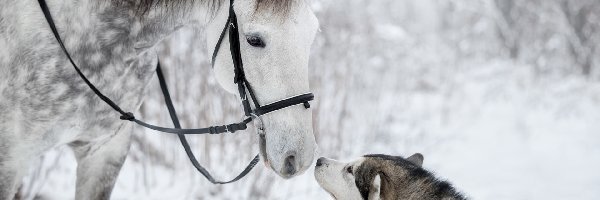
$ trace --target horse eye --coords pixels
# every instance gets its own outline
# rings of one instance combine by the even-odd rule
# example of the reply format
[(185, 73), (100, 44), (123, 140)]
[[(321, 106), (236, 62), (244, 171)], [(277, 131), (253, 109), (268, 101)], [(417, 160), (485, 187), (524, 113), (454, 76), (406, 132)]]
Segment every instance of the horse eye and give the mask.
[(347, 173), (352, 174), (353, 174), (352, 168), (353, 167), (350, 166), (346, 167), (346, 169)]
[(257, 47), (264, 48), (266, 45), (260, 37), (256, 36), (247, 36), (246, 38), (248, 43), (252, 46)]

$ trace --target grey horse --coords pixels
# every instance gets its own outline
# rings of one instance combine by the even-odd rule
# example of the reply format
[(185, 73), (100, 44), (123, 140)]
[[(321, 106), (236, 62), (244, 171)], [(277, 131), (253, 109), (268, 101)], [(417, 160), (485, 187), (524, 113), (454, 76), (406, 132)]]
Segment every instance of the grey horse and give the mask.
[[(78, 76), (57, 43), (36, 0), (0, 0), (0, 199), (11, 199), (30, 163), (45, 151), (60, 145), (67, 145), (73, 149), (78, 163), (76, 186), (76, 199), (108, 199), (129, 149), (132, 126), (130, 122), (118, 120), (119, 116), (97, 97)], [(155, 71), (157, 56), (154, 46), (171, 33), (184, 26), (204, 27), (207, 34), (207, 47), (211, 53), (216, 44), (227, 17), (229, 0), (107, 0), (103, 1), (87, 0), (47, 0), (48, 5), (60, 34), (67, 48), (82, 71), (96, 87), (127, 111), (136, 111), (144, 100), (144, 91)], [(235, 0), (234, 9), (238, 16), (242, 56), (247, 79), (252, 83), (258, 100), (266, 104), (288, 97), (309, 92), (308, 73), (307, 69), (310, 47), (318, 28), (318, 21), (306, 2), (302, 0)], [(310, 110), (298, 105), (263, 116), (264, 125), (268, 131), (263, 142), (265, 151), (261, 155), (266, 165), (283, 178), (290, 178), (303, 173), (312, 163), (316, 146), (312, 128), (312, 115)], [(214, 70), (217, 80), (224, 89), (232, 93), (236, 92), (231, 56), (228, 51), (220, 51), (214, 63)], [(221, 45), (228, 47), (228, 40)]]

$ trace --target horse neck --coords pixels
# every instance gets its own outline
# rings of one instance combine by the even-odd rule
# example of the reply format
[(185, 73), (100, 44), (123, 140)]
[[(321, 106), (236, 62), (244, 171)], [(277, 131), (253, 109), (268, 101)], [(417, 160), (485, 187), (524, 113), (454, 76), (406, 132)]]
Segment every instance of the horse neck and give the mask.
[[(135, 6), (127, 5), (117, 5), (112, 1), (98, 1), (94, 0), (80, 1), (60, 1), (48, 0), (49, 6), (62, 38), (64, 39), (68, 49), (73, 49), (73, 54), (78, 54), (77, 49), (108, 51), (124, 54), (132, 53), (138, 56), (146, 52), (172, 33), (182, 27), (190, 25), (204, 27), (210, 19), (210, 10), (202, 3), (191, 3), (187, 6), (172, 6), (168, 8), (157, 6), (151, 8), (141, 15)], [(90, 47), (81, 47), (85, 45)]]
[[(148, 10), (144, 16), (137, 16), (132, 7), (114, 5), (112, 1), (82, 0), (46, 0), (54, 21), (67, 49), (76, 63), (91, 82), (108, 96), (128, 110), (133, 110), (134, 106), (139, 106), (140, 98), (145, 93), (143, 89), (151, 79), (154, 73), (157, 55), (153, 47), (163, 39), (180, 27), (188, 25), (205, 26), (209, 15), (208, 9), (201, 7), (188, 8), (187, 13), (183, 13), (175, 7), (167, 9), (155, 8)], [(48, 25), (37, 2), (33, 1), (14, 1), (24, 12), (0, 13), (0, 17), (5, 17), (9, 19), (22, 19), (22, 26), (15, 26), (15, 34), (7, 35), (0, 35), (0, 40), (12, 41), (20, 47), (0, 51), (0, 66), (10, 63), (18, 63), (22, 66), (14, 66), (15, 71), (11, 76), (26, 76), (30, 74), (38, 74), (33, 77), (47, 77), (36, 81), (41, 85), (54, 85), (58, 82), (85, 87), (66, 59)], [(2, 51), (11, 51), (22, 56), (7, 57), (8, 62), (3, 62)], [(61, 72), (59, 76), (55, 76), (56, 72)], [(1, 80), (4, 76), (10, 75), (0, 75)], [(46, 80), (54, 81), (49, 84)], [(24, 66), (36, 66), (35, 71), (33, 67)], [(27, 55), (27, 59), (21, 58)]]
[[(191, 26), (197, 28), (204, 28), (212, 24), (212, 11), (205, 5), (201, 3), (193, 3), (188, 7), (182, 7), (164, 8), (156, 7), (149, 10), (145, 16), (136, 18), (137, 19), (133, 24), (135, 29), (131, 31), (136, 34), (135, 47), (138, 51), (146, 49), (153, 46), (180, 28), (186, 26)], [(219, 13), (222, 13), (223, 9), (219, 9)]]

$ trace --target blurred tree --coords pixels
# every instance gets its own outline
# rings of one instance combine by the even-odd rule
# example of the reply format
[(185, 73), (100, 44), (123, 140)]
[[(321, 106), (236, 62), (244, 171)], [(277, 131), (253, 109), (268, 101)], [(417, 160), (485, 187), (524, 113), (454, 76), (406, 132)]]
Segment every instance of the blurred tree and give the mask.
[(580, 65), (582, 73), (587, 76), (591, 74), (594, 56), (597, 57), (598, 42), (594, 40), (599, 30), (600, 7), (597, 0), (580, 0), (576, 1), (562, 0), (560, 2), (560, 8), (563, 13), (569, 28), (569, 33), (571, 36), (569, 42), (569, 49), (579, 65)]

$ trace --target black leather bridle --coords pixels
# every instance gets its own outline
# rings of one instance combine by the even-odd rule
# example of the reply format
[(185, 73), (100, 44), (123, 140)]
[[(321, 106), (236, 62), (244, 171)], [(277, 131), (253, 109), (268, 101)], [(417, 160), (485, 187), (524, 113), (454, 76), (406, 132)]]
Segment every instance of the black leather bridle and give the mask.
[[(258, 121), (257, 130), (260, 136), (264, 137), (265, 131), (261, 116), (271, 112), (299, 104), (303, 104), (306, 109), (311, 108), (308, 102), (314, 100), (314, 95), (311, 93), (304, 94), (292, 97), (269, 104), (261, 106), (258, 101), (253, 90), (245, 75), (243, 65), (240, 49), (239, 33), (236, 15), (233, 8), (234, 0), (230, 0), (229, 15), (225, 26), (215, 47), (212, 57), (213, 64), (226, 34), (228, 32), (231, 53), (234, 66), (234, 83), (238, 85), (238, 90), (243, 108), (246, 118), (240, 122), (226, 125), (195, 129), (182, 129), (170, 96), (159, 61), (156, 70), (160, 85), (165, 101), (167, 107), (175, 128), (169, 128), (152, 125), (139, 120), (130, 112), (125, 112), (115, 103), (98, 90), (86, 77), (75, 63), (66, 48), (57, 30), (45, 0), (37, 0), (55, 37), (63, 51), (74, 68), (81, 78), (98, 97), (116, 111), (120, 113), (120, 119), (134, 122), (144, 127), (166, 133), (177, 134), (190, 160), (196, 169), (213, 184), (225, 184), (237, 181), (249, 173), (258, 162), (260, 158), (258, 154), (240, 174), (230, 181), (216, 181), (207, 170), (201, 166), (195, 157), (185, 136), (188, 134), (219, 134), (228, 132), (233, 133), (237, 131), (247, 129), (247, 124), (254, 120)], [(255, 107), (253, 110), (248, 99), (251, 99)]]

